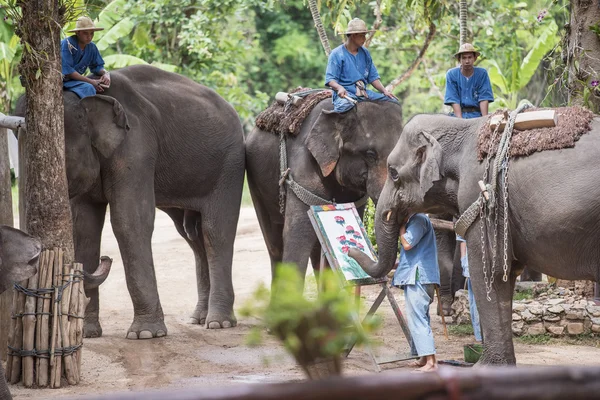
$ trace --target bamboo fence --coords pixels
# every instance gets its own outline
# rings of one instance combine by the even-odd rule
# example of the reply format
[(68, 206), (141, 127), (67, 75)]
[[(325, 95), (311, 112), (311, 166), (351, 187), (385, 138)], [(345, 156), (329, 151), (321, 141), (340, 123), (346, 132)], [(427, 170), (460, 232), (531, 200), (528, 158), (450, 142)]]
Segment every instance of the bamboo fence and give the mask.
[(59, 388), (63, 384), (76, 385), (80, 380), (81, 358), (83, 339), (83, 321), (86, 302), (83, 283), (83, 265), (79, 263), (63, 264), (63, 249), (56, 248), (44, 250), (41, 255), (38, 272), (28, 280), (15, 284), (13, 295), (12, 317), (9, 328), (6, 380), (14, 385), (22, 381), (25, 387), (42, 387)]

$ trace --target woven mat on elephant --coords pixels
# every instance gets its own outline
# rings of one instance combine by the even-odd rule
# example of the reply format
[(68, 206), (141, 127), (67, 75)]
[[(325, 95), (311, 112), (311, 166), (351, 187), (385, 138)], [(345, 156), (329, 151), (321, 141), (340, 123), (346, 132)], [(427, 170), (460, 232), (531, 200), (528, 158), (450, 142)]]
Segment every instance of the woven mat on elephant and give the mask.
[[(286, 111), (284, 105), (275, 101), (266, 109), (257, 116), (256, 121), (256, 127), (264, 131), (280, 134), (282, 133), (296, 135), (299, 133), (302, 124), (304, 120), (310, 113), (315, 106), (323, 100), (332, 96), (332, 91), (325, 88), (324, 90), (308, 94), (302, 103), (297, 106), (291, 105)], [(307, 91), (313, 89), (299, 87), (287, 93), (293, 93)]]
[[(591, 129), (590, 124), (595, 115), (590, 110), (577, 106), (573, 107), (565, 107), (553, 108), (557, 114), (557, 126), (550, 128), (542, 128), (525, 130), (521, 130), (514, 129), (511, 141), (510, 156), (526, 156), (538, 151), (558, 149), (574, 147), (577, 140)], [(490, 128), (490, 122), (492, 117), (503, 113), (503, 110), (497, 110), (495, 113), (489, 116), (485, 124), (483, 124), (478, 133), (478, 160), (483, 160), (487, 155), (491, 138), (493, 132)], [(501, 135), (502, 134), (498, 134), (492, 148), (492, 155), (496, 154)], [(524, 111), (527, 112), (541, 110), (540, 108), (531, 108)]]

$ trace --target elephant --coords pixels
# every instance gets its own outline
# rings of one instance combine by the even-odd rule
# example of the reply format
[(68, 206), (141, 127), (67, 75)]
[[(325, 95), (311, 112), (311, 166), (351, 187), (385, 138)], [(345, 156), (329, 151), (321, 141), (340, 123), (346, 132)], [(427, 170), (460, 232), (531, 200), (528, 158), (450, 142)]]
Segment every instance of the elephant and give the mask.
[[(42, 246), (40, 240), (29, 235), (17, 229), (4, 225), (0, 225), (0, 294), (11, 288), (14, 282), (19, 282), (28, 279), (36, 274), (38, 269), (39, 258)], [(12, 398), (5, 378), (5, 373), (0, 361), (0, 400), (9, 400)]]
[[(101, 94), (80, 99), (72, 92), (64, 91), (65, 153), (67, 174), (74, 228), (75, 259), (83, 264), (86, 271), (95, 270), (98, 264), (101, 235), (108, 204), (111, 223), (123, 260), (127, 285), (133, 303), (134, 317), (127, 334), (128, 339), (144, 339), (165, 336), (167, 331), (157, 289), (151, 246), (156, 207), (168, 214), (179, 233), (191, 247), (195, 257), (198, 299), (192, 318), (192, 323), (205, 324), (207, 328), (225, 328), (237, 325), (233, 311), (234, 293), (232, 279), (233, 247), (240, 210), (245, 168), (244, 136), (240, 120), (234, 108), (214, 91), (183, 76), (146, 65), (136, 65), (111, 72), (111, 86)], [(86, 295), (92, 299), (86, 309), (84, 327), (85, 337), (98, 337), (103, 334), (99, 318), (99, 295), (97, 287), (86, 285)], [(24, 116), (26, 103), (22, 98), (16, 113)]]
[[(498, 251), (498, 267), (492, 272), (489, 256), (487, 266), (482, 262), (481, 221), (478, 217), (466, 232), (469, 266), (483, 334), (484, 350), (479, 363), (484, 364), (515, 365), (516, 361), (512, 337), (512, 298), (516, 279), (525, 265), (536, 271), (560, 278), (572, 280), (600, 280), (600, 224), (600, 165), (596, 162), (600, 157), (600, 119), (596, 115), (591, 122), (591, 131), (583, 135), (572, 148), (537, 152), (525, 157), (512, 157), (509, 164), (508, 191), (507, 234), (505, 238), (502, 222), (498, 230), (498, 245), (508, 244), (506, 282), (502, 260), (504, 251)], [(409, 215), (419, 212), (448, 213), (457, 217), (476, 201), (481, 192), (478, 182), (484, 175), (485, 163), (477, 160), (478, 131), (487, 118), (465, 120), (442, 115), (417, 115), (406, 124), (398, 142), (388, 158), (388, 171), (386, 181), (377, 206), (375, 226), (380, 260), (375, 262), (362, 252), (354, 251), (350, 253), (371, 276), (383, 276), (392, 268), (397, 250), (399, 228)], [(491, 288), (487, 283), (494, 277)], [(498, 220), (503, 220), (503, 211)]]
[[(399, 138), (402, 117), (400, 105), (390, 102), (362, 102), (346, 113), (333, 113), (332, 99), (325, 99), (315, 106), (303, 122), (299, 134), (286, 138), (286, 148), (289, 172), (292, 179), (307, 190), (323, 199), (340, 203), (355, 202), (367, 195), (376, 201), (383, 186), (386, 174), (386, 158)], [(281, 214), (279, 187), (280, 174), (279, 137), (275, 134), (255, 128), (246, 138), (246, 156), (248, 184), (256, 212), (271, 261), (272, 276), (275, 277), (275, 267), (279, 262), (296, 263), (301, 275), (305, 276), (309, 257), (316, 272), (318, 267), (321, 248), (308, 216), (309, 206), (288, 189), (285, 199), (285, 212)]]

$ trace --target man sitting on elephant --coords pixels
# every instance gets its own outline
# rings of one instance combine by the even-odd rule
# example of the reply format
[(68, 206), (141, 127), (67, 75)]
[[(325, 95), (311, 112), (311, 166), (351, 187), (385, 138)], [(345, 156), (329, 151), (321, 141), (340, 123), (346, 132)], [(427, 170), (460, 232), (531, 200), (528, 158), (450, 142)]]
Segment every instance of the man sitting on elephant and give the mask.
[[(97, 92), (102, 93), (105, 87), (110, 86), (110, 75), (104, 68), (104, 62), (96, 45), (92, 42), (95, 31), (103, 30), (105, 28), (95, 27), (93, 22), (89, 17), (83, 16), (78, 18), (74, 29), (68, 30), (76, 34), (61, 40), (61, 47), (62, 68), (63, 80), (63, 89), (72, 91), (82, 98), (95, 95)], [(92, 79), (84, 75), (88, 67), (92, 73), (100, 77), (99, 79)]]
[[(348, 25), (345, 43), (334, 49), (329, 56), (325, 80), (325, 85), (330, 87), (334, 90), (333, 97), (334, 111), (340, 113), (345, 112), (353, 108), (356, 102), (368, 100), (375, 101), (381, 100), (398, 102), (397, 98), (382, 85), (379, 75), (368, 50), (363, 46), (366, 40), (366, 33), (374, 30), (368, 30), (364, 21), (355, 17)], [(372, 84), (380, 93), (366, 89), (367, 84)]]
[(452, 116), (465, 119), (481, 117), (488, 114), (488, 104), (494, 101), (491, 84), (487, 71), (483, 68), (473, 66), (480, 54), (471, 43), (463, 43), (455, 55), (461, 66), (448, 70), (446, 77), (446, 91), (444, 101), (444, 105), (450, 105), (453, 109)]

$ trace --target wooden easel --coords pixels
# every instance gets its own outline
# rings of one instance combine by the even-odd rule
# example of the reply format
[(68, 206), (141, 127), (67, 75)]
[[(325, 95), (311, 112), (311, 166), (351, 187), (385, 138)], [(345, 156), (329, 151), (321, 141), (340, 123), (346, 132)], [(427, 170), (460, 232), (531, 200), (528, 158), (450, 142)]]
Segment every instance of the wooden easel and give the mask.
[[(412, 337), (402, 313), (394, 297), (389, 288), (387, 276), (382, 278), (371, 278), (367, 280), (352, 281), (345, 280), (342, 284), (354, 286), (357, 299), (360, 297), (360, 289), (364, 286), (377, 285), (381, 286), (381, 290), (379, 294), (362, 321), (361, 320), (357, 309), (353, 316), (354, 322), (357, 328), (364, 333), (363, 326), (364, 321), (374, 314), (387, 297), (396, 318), (410, 347), (414, 349)], [(320, 257), (319, 269), (319, 273), (325, 270), (327, 263), (336, 271), (343, 275), (338, 269), (330, 252), (330, 246), (323, 234), (310, 209), (308, 214), (322, 249)], [(400, 361), (419, 358), (410, 354), (397, 354), (386, 357), (377, 358), (374, 354), (370, 346), (366, 344), (365, 349), (370, 356), (378, 373), (381, 371), (380, 365)], [(344, 355), (347, 357), (354, 347), (355, 341), (348, 344)], [(319, 279), (318, 290), (322, 290), (322, 281)], [(364, 230), (360, 221), (362, 231)], [(368, 238), (364, 238), (368, 243)]]

